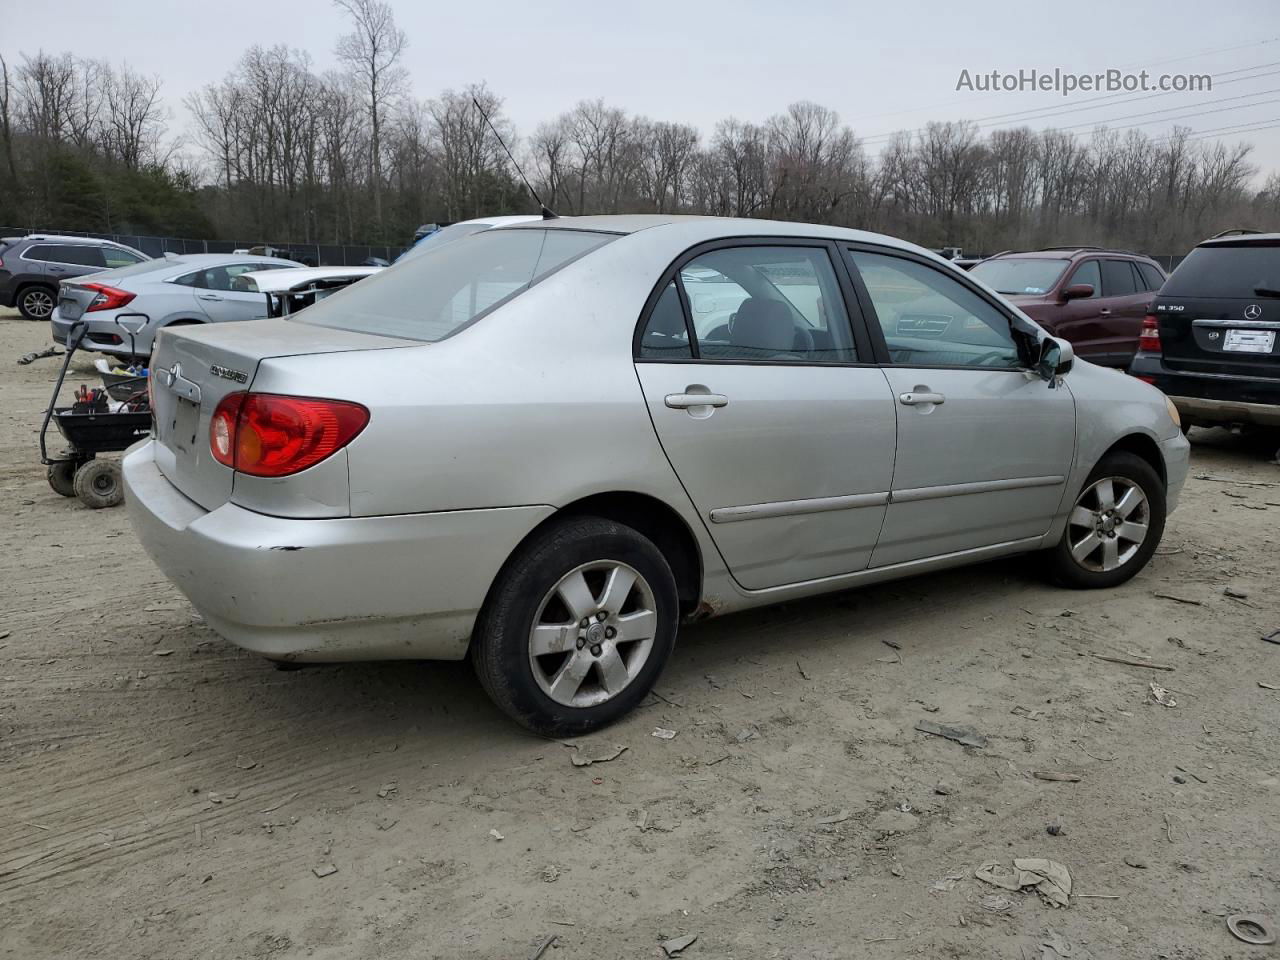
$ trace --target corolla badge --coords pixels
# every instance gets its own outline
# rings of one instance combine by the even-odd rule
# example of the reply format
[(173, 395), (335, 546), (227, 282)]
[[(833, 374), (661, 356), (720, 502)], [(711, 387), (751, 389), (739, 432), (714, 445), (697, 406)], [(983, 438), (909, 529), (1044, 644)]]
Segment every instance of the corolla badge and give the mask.
[(1250, 320), (1254, 320), (1260, 317), (1262, 311), (1260, 305), (1255, 303), (1245, 307), (1243, 313), (1244, 318)]
[(215, 376), (241, 383), (246, 383), (249, 374), (236, 370), (215, 364), (210, 366), (210, 372)]

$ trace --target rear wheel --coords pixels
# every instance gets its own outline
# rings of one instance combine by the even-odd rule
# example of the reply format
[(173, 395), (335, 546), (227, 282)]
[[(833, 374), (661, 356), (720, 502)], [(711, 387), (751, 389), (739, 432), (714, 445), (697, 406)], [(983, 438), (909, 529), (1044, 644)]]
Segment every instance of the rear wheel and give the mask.
[(29, 320), (43, 321), (49, 319), (55, 306), (54, 293), (46, 287), (38, 286), (32, 286), (24, 289), (18, 296), (17, 306), (22, 316)]
[(73, 482), (74, 492), (84, 505), (92, 509), (98, 509), (117, 506), (123, 501), (123, 488), (120, 464), (112, 460), (92, 460), (82, 466), (76, 471)]
[(1166, 513), (1165, 487), (1156, 471), (1142, 458), (1128, 452), (1114, 452), (1104, 457), (1087, 479), (1069, 515), (1067, 526), (1058, 545), (1049, 552), (1050, 572), (1058, 582), (1073, 588), (1096, 588), (1117, 586), (1131, 578), (1146, 565), (1162, 538)]
[(653, 543), (630, 527), (600, 518), (580, 517), (551, 525), (518, 550), (500, 573), (477, 623), (470, 657), (485, 691), (505, 713), (531, 730), (548, 735), (580, 734), (608, 725), (634, 708), (649, 692), (673, 650), (679, 607), (675, 581), (666, 559)]

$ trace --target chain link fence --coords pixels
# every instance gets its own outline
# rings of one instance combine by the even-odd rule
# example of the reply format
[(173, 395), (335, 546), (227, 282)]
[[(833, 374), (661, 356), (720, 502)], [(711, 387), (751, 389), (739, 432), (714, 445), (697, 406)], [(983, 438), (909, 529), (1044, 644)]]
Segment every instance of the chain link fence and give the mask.
[(229, 254), (237, 251), (264, 252), (268, 247), (274, 255), (304, 263), (309, 266), (348, 266), (364, 264), (372, 258), (393, 262), (407, 247), (402, 246), (345, 244), (324, 244), (289, 242), (231, 241), (146, 236), (131, 234), (101, 233), (12, 226), (0, 226), (0, 237), (21, 236), (34, 233), (103, 239), (126, 245), (153, 257), (160, 257), (167, 253), (182, 254), (222, 253)]

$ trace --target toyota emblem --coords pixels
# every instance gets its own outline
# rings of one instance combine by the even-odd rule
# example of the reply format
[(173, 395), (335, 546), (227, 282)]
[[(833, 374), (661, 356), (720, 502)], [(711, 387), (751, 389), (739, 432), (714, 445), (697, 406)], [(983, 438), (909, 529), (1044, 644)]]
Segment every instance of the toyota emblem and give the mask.
[(1248, 320), (1255, 320), (1259, 318), (1261, 314), (1261, 307), (1256, 303), (1245, 306), (1243, 313), (1244, 318)]

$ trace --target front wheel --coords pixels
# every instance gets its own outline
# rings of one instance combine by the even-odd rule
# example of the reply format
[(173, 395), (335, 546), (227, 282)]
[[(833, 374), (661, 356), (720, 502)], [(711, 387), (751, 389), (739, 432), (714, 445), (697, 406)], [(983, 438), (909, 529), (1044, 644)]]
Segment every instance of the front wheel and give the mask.
[(1114, 452), (1104, 457), (1090, 474), (1069, 515), (1067, 525), (1057, 546), (1049, 550), (1049, 566), (1052, 576), (1063, 585), (1075, 588), (1099, 588), (1116, 586), (1130, 579), (1146, 565), (1162, 538), (1166, 515), (1165, 487), (1156, 471), (1142, 458), (1128, 452)]
[(651, 689), (674, 647), (679, 604), (674, 578), (666, 559), (653, 543), (632, 528), (602, 518), (576, 517), (550, 525), (521, 547), (499, 575), (478, 620), (471, 649), (472, 662), (485, 691), (504, 712), (534, 732), (556, 736), (581, 734), (610, 724), (634, 708)]

